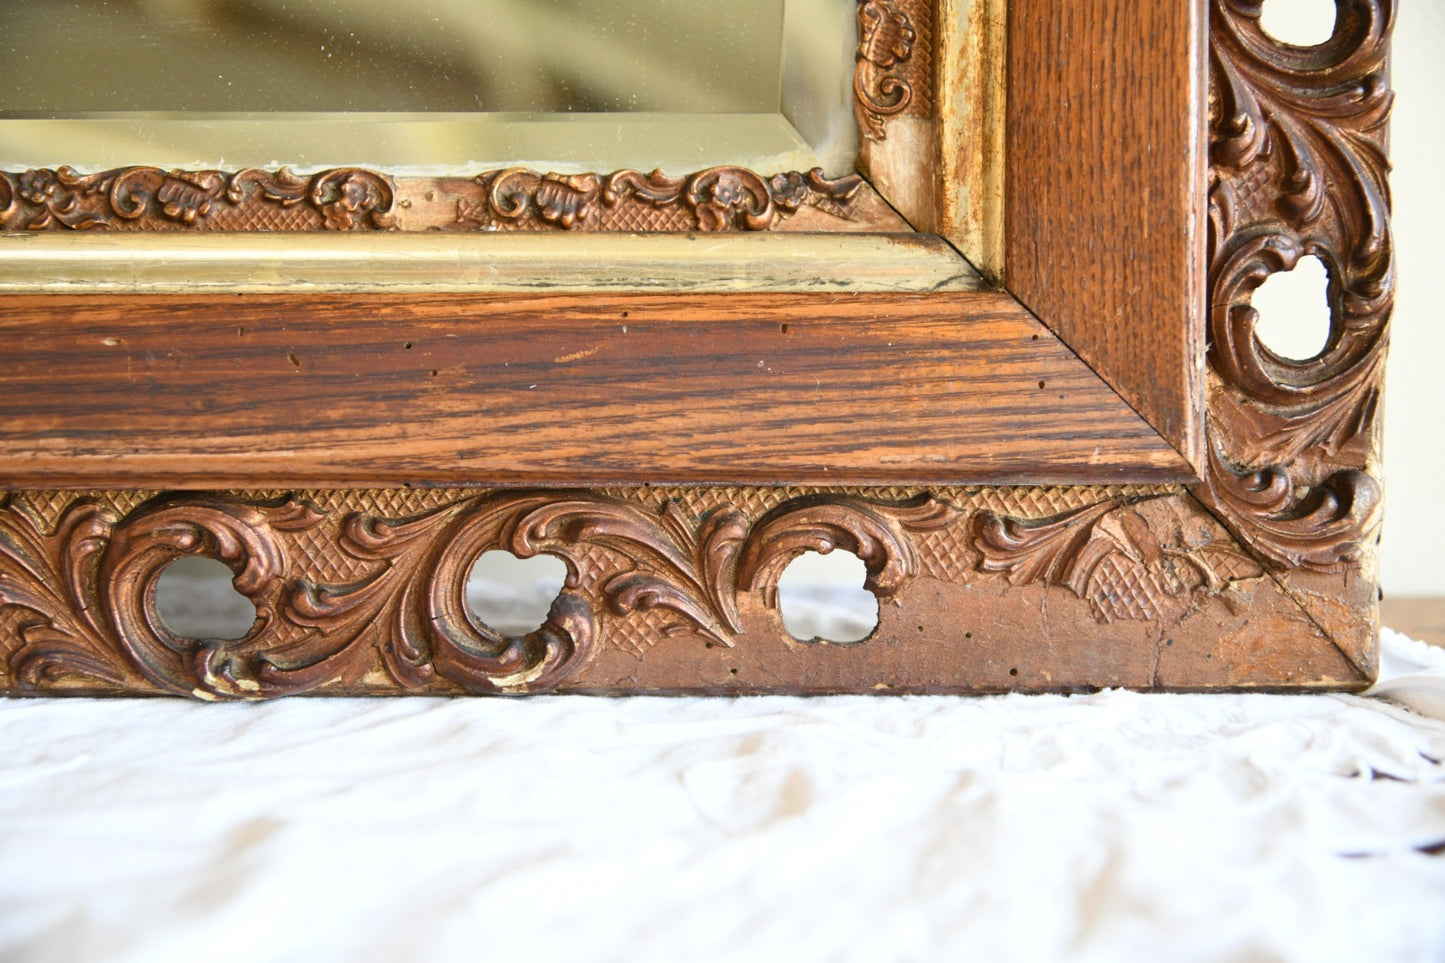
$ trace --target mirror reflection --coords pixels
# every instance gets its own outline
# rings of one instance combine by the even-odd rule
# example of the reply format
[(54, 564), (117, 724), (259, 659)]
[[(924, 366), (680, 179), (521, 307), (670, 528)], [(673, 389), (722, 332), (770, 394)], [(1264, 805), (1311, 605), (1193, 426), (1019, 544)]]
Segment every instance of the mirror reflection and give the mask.
[(673, 111), (750, 112), (774, 109), (780, 95), (784, 0), (754, 0), (733, 4), (639, 0), (241, 0), (10, 0), (0, 5), (0, 32), (10, 50), (0, 66), (6, 110), (67, 114), (109, 111)]
[[(63, 145), (89, 150), (98, 163), (170, 163), (172, 147), (204, 160), (204, 145), (177, 123), (209, 123), (203, 134), (228, 163), (435, 165), (550, 160), (585, 164), (623, 161), (628, 140), (638, 139), (638, 165), (651, 140), (639, 115), (666, 115), (667, 140), (695, 140), (697, 162), (733, 162), (711, 155), (739, 149), (737, 130), (714, 135), (725, 125), (770, 129), (750, 152), (793, 151), (836, 171), (852, 164), (848, 100), (856, 33), (854, 0), (408, 0), (2, 0), (0, 15), (0, 162), (84, 164), (85, 157), (41, 157)], [(390, 124), (376, 130), (379, 140), (403, 141), (394, 124), (427, 121), (422, 146), (356, 157), (366, 132), (308, 138), (296, 124)], [(584, 114), (575, 156), (558, 156), (556, 131), (529, 138), (524, 129)], [(118, 156), (136, 148), (124, 140), (146, 121), (144, 142), (166, 157)], [(327, 142), (347, 155), (322, 158)], [(285, 134), (269, 135), (260, 115)], [(253, 125), (228, 131), (214, 123)], [(770, 117), (787, 122), (783, 137)]]

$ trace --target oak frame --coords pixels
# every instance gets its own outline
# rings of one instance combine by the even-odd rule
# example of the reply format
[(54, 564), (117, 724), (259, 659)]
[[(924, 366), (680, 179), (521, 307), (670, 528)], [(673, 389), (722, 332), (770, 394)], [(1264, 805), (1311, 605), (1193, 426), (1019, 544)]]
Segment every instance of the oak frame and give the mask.
[[(1262, 33), (1257, 0), (1200, 0), (1123, 17), (1124, 3), (1091, 17), (1051, 0), (982, 0), (931, 5), (934, 60), (958, 58), (955, 41), (1007, 27), (1010, 74), (1004, 125), (978, 124), (998, 90), (986, 82), (961, 103), (950, 85), (881, 117), (862, 159), (877, 186), (909, 217), (940, 232), (1031, 309), (1156, 429), (1178, 459), (1166, 473), (1099, 476), (999, 471), (991, 484), (919, 466), (830, 485), (802, 469), (768, 487), (705, 487), (693, 476), (667, 489), (617, 477), (578, 479), (617, 489), (301, 490), (324, 479), (274, 473), (250, 492), (155, 490), (139, 476), (75, 476), (101, 492), (12, 490), (0, 512), (0, 685), (6, 692), (152, 692), (247, 698), (295, 693), (496, 692), (1042, 691), (1114, 685), (1142, 688), (1363, 688), (1376, 672), (1379, 392), (1393, 287), (1385, 161), (1386, 55), (1393, 0), (1341, 0), (1335, 37), (1316, 48), (1288, 48)], [(776, 615), (775, 579), (798, 552), (837, 548), (860, 554), (882, 605), (879, 631), (856, 646), (789, 639)], [(491, 545), (566, 558), (570, 579), (547, 624), (525, 639), (505, 639), (466, 616), (459, 595), (471, 559)], [(154, 615), (154, 579), (172, 559), (201, 552), (224, 560), (261, 615), (250, 636), (233, 642), (174, 638)], [(1267, 275), (1316, 254), (1330, 269), (1334, 336), (1318, 359), (1291, 364), (1258, 344), (1249, 297)], [(1117, 177), (1080, 178), (1080, 152), (1110, 151), (1101, 125), (1146, 125), (1174, 117), (1189, 145), (1170, 203), (1131, 205), (1119, 186), (1157, 200), (1159, 166), (1124, 157)], [(1123, 292), (1175, 315), (1176, 403), (1133, 363), (1129, 329), (1093, 326)], [(377, 226), (384, 190), (360, 171), (284, 187), (325, 222)], [(1161, 43), (1148, 18), (1164, 17), (1185, 54), (1156, 64), (1193, 108), (1179, 121), (1168, 103), (1140, 104), (1126, 85), (1097, 82), (1100, 63), (1125, 70), (1152, 63)], [(778, 198), (771, 193), (675, 189), (699, 198), (691, 217), (721, 216), (742, 227)], [(22, 293), (6, 297), (18, 325), (84, 308), (77, 300)], [(938, 180), (918, 178), (917, 142), (917, 126), (941, 102), (950, 121), (935, 125)], [(966, 121), (1006, 139), (1007, 173), (987, 151), (947, 153)], [(1028, 119), (1038, 105), (1074, 104), (1095, 95), (1047, 142)], [(1019, 84), (1038, 48), (1064, 37), (1057, 74)], [(205, 197), (165, 186), (164, 171), (149, 199), (201, 217)], [(12, 212), (44, 193), (12, 176), (0, 181), (0, 212)], [(1177, 248), (1140, 243), (1138, 224), (1185, 229)], [(1169, 284), (1135, 292), (1139, 260), (1168, 267)], [(911, 58), (873, 59), (860, 47), (860, 72), (910, 70)], [(999, 294), (976, 289), (928, 296), (952, 309)], [(920, 3), (875, 1), (860, 6), (917, 15)], [(880, 295), (872, 311), (893, 311), (917, 295)], [(756, 203), (708, 212), (722, 195)]]

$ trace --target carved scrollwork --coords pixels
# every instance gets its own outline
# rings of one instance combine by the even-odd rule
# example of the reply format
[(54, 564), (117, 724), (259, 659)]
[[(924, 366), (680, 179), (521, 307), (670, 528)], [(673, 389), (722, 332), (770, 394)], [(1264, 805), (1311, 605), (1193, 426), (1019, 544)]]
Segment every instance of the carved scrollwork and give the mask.
[(7, 666), (11, 679), (30, 689), (40, 689), (69, 677), (79, 677), (117, 688), (136, 681), (140, 676), (121, 655), (99, 605), (90, 605), (100, 557), (121, 514), (115, 507), (87, 500), (73, 504), (57, 519), (52, 533), (28, 505), (0, 498), (0, 612), (10, 612), (13, 621), (8, 631), (14, 639)]
[(860, 132), (869, 140), (882, 141), (886, 136), (886, 119), (907, 110), (914, 100), (914, 85), (903, 71), (912, 60), (917, 34), (912, 20), (898, 0), (860, 0), (858, 11), (859, 43), (857, 50), (854, 83), (855, 110)]
[[(1201, 636), (1208, 652), (1224, 622), (1244, 620), (1273, 589), (1259, 561), (1180, 488), (988, 488), (829, 490), (694, 487), (605, 491), (400, 490), (270, 493), (23, 492), (0, 496), (0, 692), (167, 693), (209, 699), (255, 699), (297, 694), (623, 692), (678, 688), (797, 691), (812, 685), (810, 648), (789, 637), (777, 610), (777, 579), (802, 551), (847, 550), (864, 560), (868, 589), (884, 601), (879, 631), (867, 645), (828, 655), (817, 666), (824, 674), (855, 663), (862, 677), (819, 682), (824, 688), (873, 685), (877, 672), (918, 659), (930, 664), (915, 685), (972, 687), (971, 676), (937, 676), (960, 653), (939, 649), (924, 625), (1001, 625), (1056, 596), (1074, 631), (1095, 639), (1148, 641), (1147, 658), (1157, 664), (1165, 636)], [(517, 638), (497, 632), (474, 615), (465, 598), (469, 574), (478, 557), (490, 550), (559, 557), (567, 566), (566, 581), (541, 627)], [(189, 554), (220, 559), (258, 614), (245, 637), (228, 640), (181, 637), (168, 629), (154, 599), (157, 581), (172, 561)]]
[(548, 551), (570, 560), (573, 586), (582, 561), (578, 554), (594, 546), (610, 550), (632, 562), (627, 569), (606, 574), (595, 588), (614, 615), (625, 616), (637, 611), (654, 610), (670, 612), (716, 643), (729, 646), (731, 634), (741, 630), (732, 583), (737, 556), (748, 529), (745, 518), (735, 510), (723, 509), (694, 524), (668, 503), (655, 515), (635, 504), (590, 495), (545, 503), (513, 516), (501, 534), (501, 544), (521, 558)]
[(793, 500), (778, 507), (758, 522), (749, 539), (738, 567), (738, 584), (747, 591), (763, 590), (768, 604), (775, 605), (778, 580), (790, 562), (808, 550), (826, 554), (836, 549), (854, 553), (864, 562), (867, 574), (864, 587), (881, 598), (892, 598), (920, 571), (918, 557), (911, 535), (947, 528), (961, 516), (959, 508), (932, 495), (922, 495), (900, 504), (822, 495)]
[[(1393, 19), (1393, 0), (1337, 0), (1337, 25), (1331, 40), (1314, 47), (1294, 47), (1272, 40), (1260, 26), (1261, 0), (1216, 0), (1212, 9), (1209, 359), (1211, 368), (1209, 469), (1200, 496), (1266, 559), (1281, 566), (1329, 572), (1355, 564), (1379, 523), (1377, 423), (1383, 366), (1394, 287), (1394, 257), (1390, 239), (1386, 125), (1392, 100), (1386, 73), (1387, 43)], [(1319, 257), (1329, 273), (1330, 338), (1321, 354), (1305, 361), (1282, 358), (1260, 343), (1252, 294), (1271, 273), (1289, 270), (1310, 254)]]
[(485, 192), (485, 205), (460, 208), (459, 219), (482, 227), (495, 226), (529, 229), (597, 230), (620, 229), (645, 230), (681, 229), (767, 231), (781, 219), (808, 204), (847, 217), (847, 206), (862, 186), (862, 179), (852, 175), (831, 181), (819, 170), (781, 173), (769, 178), (739, 167), (716, 167), (684, 177), (670, 177), (657, 170), (648, 174), (626, 169), (606, 175), (541, 173), (520, 168), (489, 172), (475, 179)]
[[(136, 228), (149, 230), (386, 229), (393, 226), (394, 188), (385, 176), (356, 168), (334, 169), (302, 178), (285, 168), (273, 172), (250, 168), (239, 172), (167, 170), (151, 167), (127, 167), (83, 175), (68, 167), (0, 174), (0, 227), (11, 230)], [(301, 212), (300, 220), (283, 216), (293, 208)]]
[[(14, 507), (0, 514), (0, 611), (20, 612), (22, 643), (10, 654), (10, 675), (24, 684), (38, 685), (66, 676), (135, 689), (147, 687), (204, 698), (268, 698), (358, 681), (376, 656), (395, 682), (407, 688), (429, 688), (439, 681), (464, 691), (490, 693), (528, 692), (553, 687), (587, 660), (596, 624), (586, 598), (564, 593), (543, 626), (523, 638), (504, 637), (469, 616), (463, 594), (471, 563), (513, 516), (537, 508), (537, 498), (466, 499), (399, 521), (353, 511), (339, 520), (296, 498), (263, 502), (181, 496), (160, 497), (124, 516), (100, 500), (81, 498), (69, 506), (51, 534), (33, 513)], [(233, 586), (257, 608), (257, 619), (243, 639), (225, 640), (180, 638), (168, 629), (155, 609), (155, 583), (169, 563), (189, 554), (219, 559), (234, 571)], [(351, 581), (326, 581), (306, 572), (320, 544), (328, 547), (332, 565), (360, 566)]]
[(1150, 620), (1172, 625), (1216, 596), (1237, 609), (1248, 600), (1243, 586), (1264, 574), (1258, 563), (1237, 548), (1218, 527), (1180, 512), (1172, 500), (1156, 498), (1146, 500), (1114, 499), (1049, 518), (1025, 520), (985, 510), (970, 520), (974, 545), (981, 557), (980, 569), (1004, 574), (1012, 585), (1040, 584), (1064, 587), (1089, 603), (1099, 621)]

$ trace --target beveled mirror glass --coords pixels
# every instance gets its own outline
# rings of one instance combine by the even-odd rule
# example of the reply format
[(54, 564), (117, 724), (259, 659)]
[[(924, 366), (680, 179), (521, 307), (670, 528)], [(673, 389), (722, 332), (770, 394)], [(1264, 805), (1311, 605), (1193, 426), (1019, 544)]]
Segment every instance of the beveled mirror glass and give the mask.
[(857, 13), (855, 0), (752, 0), (723, 4), (692, 0), (427, 0), (400, 5), (390, 0), (29, 0), (0, 5), (0, 34), (8, 51), (0, 63), (0, 158), (6, 166), (266, 166), (283, 162), (297, 168), (350, 165), (442, 173), (521, 164), (559, 170), (606, 170), (629, 167), (687, 170), (728, 163), (766, 169), (852, 170), (858, 141), (850, 102)]

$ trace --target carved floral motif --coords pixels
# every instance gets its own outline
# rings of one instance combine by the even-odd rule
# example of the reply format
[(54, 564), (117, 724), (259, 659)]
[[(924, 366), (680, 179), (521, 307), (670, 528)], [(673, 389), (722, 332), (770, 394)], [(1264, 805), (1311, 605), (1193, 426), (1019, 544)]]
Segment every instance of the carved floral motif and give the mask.
[[(801, 539), (823, 530), (838, 534), (840, 544), (865, 556), (879, 591), (897, 592), (916, 569), (904, 532), (943, 525), (957, 513), (933, 498), (897, 506), (856, 500), (802, 501), (784, 506), (755, 528), (740, 509), (724, 505), (694, 518), (669, 500), (658, 507), (594, 493), (508, 493), (453, 497), (416, 514), (393, 518), (362, 509), (368, 497), (362, 492), (328, 513), (303, 494), (261, 500), (223, 496), (155, 495), (126, 513), (104, 497), (81, 496), (61, 506), (52, 528), (28, 499), (14, 498), (0, 510), (0, 615), (12, 619), (8, 673), (14, 684), (33, 689), (76, 677), (93, 686), (214, 698), (265, 698), (375, 682), (378, 671), (400, 689), (506, 693), (545, 691), (570, 678), (593, 655), (602, 622), (652, 613), (726, 647), (741, 630), (737, 597), (775, 569), (774, 551), (791, 560)], [(543, 627), (522, 638), (503, 637), (468, 614), (464, 590), (474, 560), (495, 547), (525, 558), (546, 552), (566, 560), (570, 574)], [(233, 586), (257, 608), (256, 622), (239, 640), (185, 639), (171, 633), (155, 611), (155, 585), (168, 564), (188, 554), (218, 559), (233, 570)]]
[(670, 177), (657, 170), (647, 174), (627, 169), (607, 175), (542, 173), (520, 168), (489, 172), (475, 179), (485, 190), (485, 204), (461, 206), (457, 219), (483, 227), (500, 226), (534, 229), (608, 229), (657, 230), (676, 229), (765, 231), (775, 226), (779, 219), (809, 204), (847, 218), (849, 204), (862, 186), (862, 179), (853, 175), (835, 180), (826, 179), (820, 170), (781, 173), (768, 178), (740, 167), (718, 167), (683, 177)]
[[(234, 230), (310, 226), (329, 230), (382, 229), (392, 226), (393, 188), (385, 176), (354, 168), (334, 169), (303, 178), (284, 168), (278, 171), (248, 169), (237, 172), (164, 170), (152, 167), (130, 167), (83, 175), (66, 166), (56, 170), (34, 169), (17, 174), (0, 172), (0, 226), (10, 230), (126, 228)], [(274, 220), (274, 216), (295, 207), (305, 215), (300, 222)]]
[[(1302, 48), (1277, 43), (1260, 27), (1261, 0), (1215, 0), (1211, 13), (1210, 350), (1210, 463), (1200, 497), (1254, 549), (1277, 566), (1325, 572), (1356, 565), (1379, 525), (1378, 420), (1383, 363), (1394, 290), (1394, 256), (1390, 237), (1386, 124), (1393, 97), (1387, 82), (1386, 55), (1394, 12), (1392, 0), (1339, 0), (1336, 32), (1322, 45)], [(1328, 272), (1332, 328), (1328, 345), (1316, 358), (1299, 361), (1282, 358), (1260, 343), (1251, 295), (1272, 272), (1289, 270), (1309, 254), (1320, 258)]]
[(906, 111), (914, 100), (914, 85), (906, 70), (910, 63), (918, 36), (912, 20), (898, 0), (860, 0), (858, 11), (859, 45), (857, 49), (854, 85), (855, 110), (861, 135), (871, 140), (882, 141), (886, 136), (885, 119)]
[[(387, 176), (353, 168), (326, 171), (305, 178), (288, 171), (250, 169), (231, 174), (218, 171), (164, 171), (158, 168), (135, 167), (83, 175), (69, 168), (30, 170), (15, 174), (0, 172), (0, 228), (12, 230), (94, 229), (265, 231), (278, 230), (383, 230), (398, 227), (396, 188)], [(853, 201), (864, 183), (858, 176), (826, 179), (820, 170), (763, 175), (738, 167), (717, 167), (680, 177), (626, 170), (607, 175), (540, 173), (518, 168), (486, 172), (456, 194), (456, 219), (451, 223), (413, 224), (407, 229), (496, 229), (764, 231), (807, 206), (843, 219), (854, 217)]]

